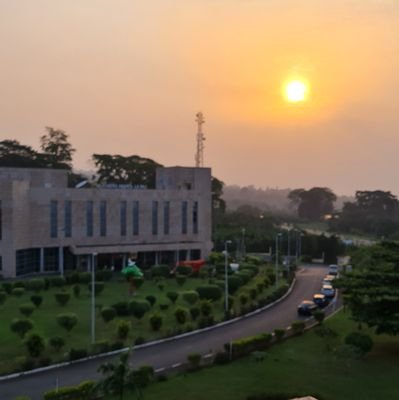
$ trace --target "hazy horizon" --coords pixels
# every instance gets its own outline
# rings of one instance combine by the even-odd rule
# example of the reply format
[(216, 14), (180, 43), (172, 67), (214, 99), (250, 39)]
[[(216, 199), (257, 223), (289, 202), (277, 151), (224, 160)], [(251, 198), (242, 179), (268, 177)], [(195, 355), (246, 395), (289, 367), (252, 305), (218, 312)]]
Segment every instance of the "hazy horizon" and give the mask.
[[(399, 183), (396, 178), (399, 116), (395, 106), (399, 99), (399, 3), (392, 0), (338, 0), (328, 4), (324, 1), (264, 0), (243, 1), (239, 0), (151, 0), (144, 2), (125, 0), (88, 0), (81, 2), (42, 0), (0, 0), (0, 48), (2, 55), (0, 82), (0, 139), (16, 139), (37, 148), (46, 125), (65, 130), (77, 151), (74, 158), (75, 169), (93, 169), (89, 161), (91, 153), (134, 154), (151, 158), (165, 165), (194, 165), (195, 141), (195, 114), (201, 110), (205, 116), (205, 166), (213, 167), (213, 174), (229, 185), (290, 188), (327, 186), (340, 195), (352, 195), (357, 190), (387, 189), (399, 195)], [(308, 82), (310, 93), (308, 100), (302, 104), (288, 104), (280, 93), (283, 83), (296, 76)]]

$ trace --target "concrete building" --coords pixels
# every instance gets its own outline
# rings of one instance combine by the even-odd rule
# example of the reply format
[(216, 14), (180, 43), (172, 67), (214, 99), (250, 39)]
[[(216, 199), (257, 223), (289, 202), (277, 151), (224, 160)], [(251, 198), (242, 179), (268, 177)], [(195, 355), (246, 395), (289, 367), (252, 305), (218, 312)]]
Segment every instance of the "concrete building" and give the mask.
[(60, 272), (74, 268), (89, 269), (94, 255), (98, 266), (121, 268), (129, 256), (137, 259), (139, 265), (152, 265), (206, 257), (211, 250), (211, 171), (207, 168), (170, 167), (157, 169), (155, 189), (136, 188), (129, 185), (118, 186), (112, 185), (95, 188), (67, 188), (67, 171), (59, 170), (10, 168), (0, 168), (0, 273), (5, 277), (12, 277), (35, 273)]

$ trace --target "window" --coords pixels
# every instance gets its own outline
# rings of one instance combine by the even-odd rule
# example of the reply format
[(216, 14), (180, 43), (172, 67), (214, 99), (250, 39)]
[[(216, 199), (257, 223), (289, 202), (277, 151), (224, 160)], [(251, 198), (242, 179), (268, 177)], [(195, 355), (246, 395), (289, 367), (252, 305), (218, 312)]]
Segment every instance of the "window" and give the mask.
[(25, 249), (21, 250), (16, 250), (16, 274), (17, 276), (35, 272), (39, 272), (40, 258), (40, 249)]
[(101, 200), (103, 201), (100, 201), (100, 236), (106, 236), (107, 230), (107, 204), (105, 200)]
[(153, 235), (157, 235), (158, 233), (158, 201), (153, 201), (152, 204), (152, 233)]
[(70, 200), (66, 200), (64, 204), (64, 225), (65, 237), (69, 237), (68, 238), (72, 236), (72, 203)]
[(93, 201), (87, 201), (86, 206), (86, 234), (88, 237), (92, 237), (93, 235), (93, 213), (94, 205)]
[(187, 215), (188, 203), (187, 201), (183, 201), (182, 204), (182, 234), (187, 234)]
[(133, 216), (133, 235), (138, 235), (139, 233), (139, 201), (133, 201), (133, 206), (132, 210)]
[(198, 201), (195, 201), (193, 205), (192, 224), (193, 222), (193, 232), (194, 234), (198, 234)]
[(165, 235), (169, 234), (170, 226), (170, 203), (169, 201), (165, 201), (164, 204), (164, 233)]
[(127, 232), (127, 202), (125, 201), (121, 201), (120, 204), (120, 235), (122, 236), (126, 236)]
[(54, 200), (53, 199), (50, 203), (50, 237), (53, 238), (57, 238), (58, 234), (58, 201)]

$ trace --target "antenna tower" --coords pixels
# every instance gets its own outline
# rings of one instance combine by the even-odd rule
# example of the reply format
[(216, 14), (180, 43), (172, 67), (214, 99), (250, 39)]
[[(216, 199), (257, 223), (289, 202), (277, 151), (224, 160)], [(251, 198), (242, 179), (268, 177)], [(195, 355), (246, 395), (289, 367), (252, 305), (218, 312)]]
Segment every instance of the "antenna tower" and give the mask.
[(202, 126), (205, 122), (204, 117), (202, 112), (198, 112), (196, 115), (196, 121), (198, 129), (197, 130), (197, 150), (195, 156), (195, 166), (198, 167), (203, 167), (204, 161), (204, 146), (205, 136), (203, 132), (202, 131)]

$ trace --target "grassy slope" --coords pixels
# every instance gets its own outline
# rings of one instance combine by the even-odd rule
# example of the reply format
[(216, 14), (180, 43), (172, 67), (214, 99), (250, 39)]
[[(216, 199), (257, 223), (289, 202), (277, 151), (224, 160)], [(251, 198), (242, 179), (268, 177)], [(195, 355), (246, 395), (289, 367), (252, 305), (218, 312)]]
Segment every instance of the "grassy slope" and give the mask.
[[(161, 399), (166, 400), (200, 400), (207, 399), (230, 400), (245, 400), (248, 395), (260, 392), (293, 392), (305, 394), (317, 393), (327, 400), (395, 400), (399, 398), (399, 338), (383, 336), (375, 337), (375, 348), (365, 359), (359, 360), (338, 358), (326, 350), (325, 343), (311, 331), (301, 337), (295, 338), (274, 346), (269, 351), (264, 361), (256, 362), (249, 357), (235, 362), (227, 366), (208, 368), (192, 374), (180, 375), (166, 382), (154, 384), (145, 390), (145, 400)], [(330, 320), (326, 324), (341, 334), (336, 344), (342, 343), (344, 335), (356, 327), (343, 312)]]

